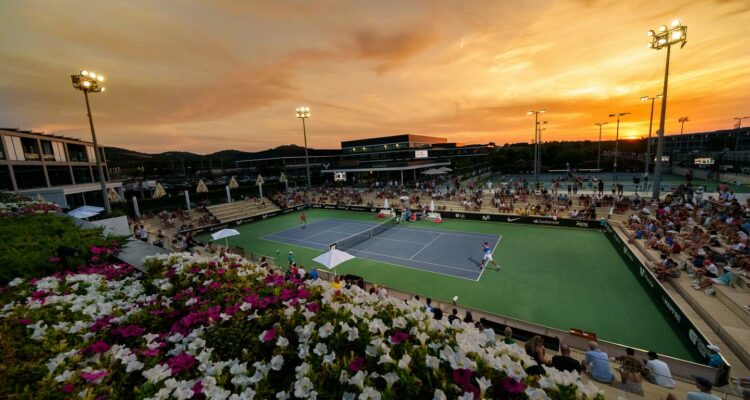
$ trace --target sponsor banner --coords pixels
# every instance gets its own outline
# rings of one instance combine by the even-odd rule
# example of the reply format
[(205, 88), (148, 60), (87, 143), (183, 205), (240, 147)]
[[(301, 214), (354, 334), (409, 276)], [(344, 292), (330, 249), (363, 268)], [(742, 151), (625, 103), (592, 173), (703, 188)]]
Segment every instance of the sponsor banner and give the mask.
[(710, 356), (707, 346), (709, 342), (706, 338), (661, 285), (653, 274), (632, 252), (629, 248), (611, 227), (607, 227), (606, 235), (620, 255), (655, 303), (666, 316), (668, 320), (679, 333), (680, 337), (688, 346), (701, 363), (706, 364)]
[[(538, 217), (510, 215), (468, 212), (451, 212), (443, 211), (438, 213), (444, 218), (453, 219), (461, 219), (494, 222), (502, 222), (546, 226), (551, 226), (568, 227), (588, 229), (600, 229), (601, 225), (598, 221), (588, 220), (581, 220), (561, 218), (555, 219), (544, 217)], [(347, 211), (355, 211), (375, 213), (379, 210), (375, 207), (359, 206), (350, 206), (323, 204), (312, 204), (311, 207), (315, 209), (331, 209)], [(413, 211), (421, 212), (418, 209)]]

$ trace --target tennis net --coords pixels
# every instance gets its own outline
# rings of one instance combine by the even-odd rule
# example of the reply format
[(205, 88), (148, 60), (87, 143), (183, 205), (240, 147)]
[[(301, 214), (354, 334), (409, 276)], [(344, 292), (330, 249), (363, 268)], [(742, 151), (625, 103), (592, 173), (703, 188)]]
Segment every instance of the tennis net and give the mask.
[(395, 218), (392, 217), (386, 221), (364, 231), (354, 234), (331, 244), (331, 247), (334, 247), (339, 250), (345, 250), (350, 249), (365, 241), (370, 239), (386, 231), (395, 225), (394, 222)]

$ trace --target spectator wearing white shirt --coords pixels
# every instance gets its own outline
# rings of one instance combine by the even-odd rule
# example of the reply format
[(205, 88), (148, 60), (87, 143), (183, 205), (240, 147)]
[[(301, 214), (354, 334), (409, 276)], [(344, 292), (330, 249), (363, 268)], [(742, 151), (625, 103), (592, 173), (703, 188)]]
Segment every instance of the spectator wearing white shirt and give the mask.
[(675, 383), (672, 377), (670, 369), (666, 363), (658, 359), (658, 354), (653, 351), (648, 351), (649, 360), (645, 362), (645, 366), (648, 370), (648, 374), (647, 378), (650, 382), (663, 387), (670, 388), (675, 388)]

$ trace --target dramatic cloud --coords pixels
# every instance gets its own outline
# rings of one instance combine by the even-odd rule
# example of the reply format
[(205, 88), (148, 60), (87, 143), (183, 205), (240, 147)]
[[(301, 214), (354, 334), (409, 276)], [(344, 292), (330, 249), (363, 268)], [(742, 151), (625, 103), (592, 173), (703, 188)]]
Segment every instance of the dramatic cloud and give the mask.
[(302, 104), (312, 107), (307, 136), (312, 147), (337, 147), (340, 140), (408, 132), (437, 135), (467, 143), (528, 141), (533, 133), (533, 120), (524, 113), (531, 109), (547, 108), (545, 139), (564, 140), (597, 137), (595, 122), (611, 121), (603, 135), (615, 136), (609, 113), (632, 112), (621, 123), (621, 137), (635, 138), (648, 135), (649, 106), (638, 98), (661, 92), (665, 52), (645, 49), (646, 31), (679, 16), (689, 27), (687, 46), (673, 50), (667, 116), (667, 133), (679, 130), (678, 117), (689, 116), (686, 132), (730, 128), (734, 116), (750, 114), (750, 50), (750, 37), (746, 34), (750, 5), (745, 0), (685, 1), (545, 0), (525, 2), (314, 1), (214, 1), (51, 2), (33, 1), (0, 2), (0, 125), (50, 131), (73, 136), (89, 136), (82, 96), (70, 86), (69, 75), (84, 67), (106, 74), (108, 91), (91, 97), (100, 140), (105, 144), (145, 151), (186, 150), (202, 153), (228, 148), (257, 150), (277, 145), (302, 142), (301, 127), (293, 109)]

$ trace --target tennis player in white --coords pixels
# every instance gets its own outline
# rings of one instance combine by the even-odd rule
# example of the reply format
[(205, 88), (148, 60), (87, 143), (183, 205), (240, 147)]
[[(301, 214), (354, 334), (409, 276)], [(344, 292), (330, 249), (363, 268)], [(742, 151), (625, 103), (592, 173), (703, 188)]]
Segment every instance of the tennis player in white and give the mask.
[(487, 241), (482, 246), (483, 253), (483, 257), (480, 269), (484, 268), (486, 264), (490, 262), (495, 265), (497, 271), (501, 270), (500, 269), (500, 266), (493, 260), (492, 249)]

